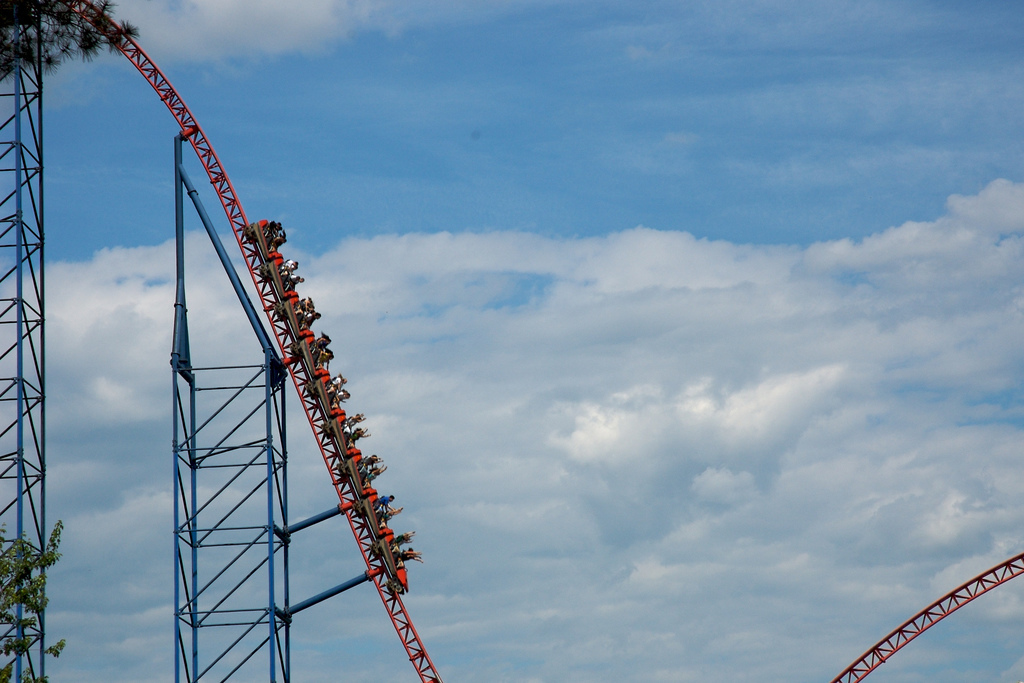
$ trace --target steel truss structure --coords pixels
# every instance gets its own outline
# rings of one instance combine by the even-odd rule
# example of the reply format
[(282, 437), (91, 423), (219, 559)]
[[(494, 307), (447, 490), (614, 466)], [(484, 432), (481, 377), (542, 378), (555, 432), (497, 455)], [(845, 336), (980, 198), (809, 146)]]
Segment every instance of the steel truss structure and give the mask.
[(1024, 573), (1024, 552), (1010, 558), (954, 589), (925, 608), (890, 633), (833, 679), (831, 683), (858, 683), (925, 631), (978, 597)]
[[(5, 182), (0, 193), (0, 392), (0, 525), (4, 526), (6, 542), (2, 550), (10, 552), (13, 539), (22, 538), (24, 552), (42, 553), (49, 536), (45, 516), (45, 401), (43, 251), (42, 67), (38, 53), (32, 64), (16, 58), (13, 71), (4, 79), (0, 133), (0, 172)], [(14, 607), (13, 618), (0, 623), (0, 638), (21, 638), (29, 647), (26, 654), (1, 661), (0, 668), (13, 662), (14, 679), (19, 681), (24, 673), (37, 678), (45, 675), (44, 613), (34, 620), (21, 604)], [(20, 24), (14, 7), (6, 8), (14, 13), (16, 46), (26, 31), (39, 31), (39, 27)]]
[[(291, 604), (289, 584), (289, 547), (292, 534), (343, 513), (340, 505), (295, 524), (288, 524), (286, 385), (288, 374), (182, 164), (182, 135), (175, 135), (176, 289), (171, 357), (173, 426), (172, 431), (174, 509), (175, 627), (175, 682), (197, 683), (202, 680), (257, 680), (264, 666), (271, 681), (291, 681), (290, 630), (293, 615), (371, 579), (369, 571), (306, 600)], [(184, 235), (184, 195), (188, 193), (254, 333), (250, 349), (257, 352), (260, 362), (246, 365), (195, 366), (190, 342), (186, 290)], [(232, 358), (244, 353), (243, 344), (233, 344)]]
[[(197, 195), (181, 165), (181, 136), (175, 137), (176, 255), (176, 293), (171, 363), (173, 382), (173, 439), (175, 506), (175, 681), (226, 680), (237, 674), (239, 680), (257, 680), (262, 668), (269, 667), (269, 681), (289, 681), (289, 624), (277, 615), (277, 596), (288, 606), (287, 544), (273, 532), (287, 527), (287, 463), (284, 368), (257, 316)], [(189, 340), (186, 298), (183, 195), (188, 191), (255, 332), (251, 349), (259, 351), (257, 364), (196, 367)], [(243, 343), (232, 349), (232, 356), (245, 356)], [(268, 658), (255, 656), (263, 650)]]

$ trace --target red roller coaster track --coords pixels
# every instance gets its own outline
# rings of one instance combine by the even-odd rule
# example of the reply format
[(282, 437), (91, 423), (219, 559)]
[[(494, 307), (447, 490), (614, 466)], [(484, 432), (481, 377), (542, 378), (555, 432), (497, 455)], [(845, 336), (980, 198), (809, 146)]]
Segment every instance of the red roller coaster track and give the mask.
[[(288, 357), (287, 349), (303, 340), (287, 319), (273, 315), (280, 299), (271, 282), (257, 274), (265, 258), (256, 243), (245, 238), (243, 232), (249, 223), (231, 182), (210, 142), (183, 99), (140, 46), (113, 21), (88, 0), (64, 0), (65, 4), (103, 33), (140, 72), (165, 104), (198, 156), (219, 198), (243, 256), (283, 356)], [(326, 428), (332, 419), (313, 393), (303, 390), (316, 380), (314, 369), (301, 357), (287, 365), (345, 513), (374, 583), (411, 662), (423, 683), (440, 683), (440, 679), (402, 602), (399, 591), (390, 589), (386, 583), (387, 574), (383, 559), (372, 551), (374, 533), (365, 517), (356, 514), (360, 499), (347, 478), (338, 475), (334, 468), (344, 459), (338, 449), (347, 447), (330, 436), (333, 430)]]
[(906, 645), (938, 622), (981, 595), (1024, 573), (1024, 552), (1007, 560), (965, 583), (931, 604), (889, 634), (833, 679), (831, 683), (856, 683), (862, 680)]

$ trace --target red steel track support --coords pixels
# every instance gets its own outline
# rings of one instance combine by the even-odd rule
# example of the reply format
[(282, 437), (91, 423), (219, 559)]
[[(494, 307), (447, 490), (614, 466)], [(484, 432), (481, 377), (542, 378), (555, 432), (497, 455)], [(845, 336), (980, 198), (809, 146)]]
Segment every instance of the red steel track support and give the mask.
[(831, 683), (856, 683), (863, 680), (874, 670), (922, 633), (969, 602), (1002, 584), (1024, 573), (1024, 552), (1003, 562), (955, 589), (930, 605), (888, 635), (833, 679)]
[[(262, 303), (282, 355), (288, 357), (287, 349), (300, 338), (287, 322), (272, 314), (279, 298), (269, 282), (258, 277), (258, 269), (262, 262), (262, 256), (255, 244), (243, 238), (243, 230), (249, 224), (231, 182), (207, 137), (184, 101), (157, 66), (130, 36), (125, 35), (121, 27), (87, 0), (61, 0), (70, 8), (105, 35), (139, 71), (166, 105), (195, 151), (217, 193)], [(325, 428), (331, 418), (312, 394), (304, 389), (315, 377), (302, 359), (287, 365), (345, 513), (376, 588), (410, 660), (423, 683), (442, 683), (398, 593), (389, 589), (384, 582), (387, 575), (382, 561), (370, 551), (375, 536), (365, 519), (354, 513), (359, 498), (347, 480), (337, 477), (332, 466), (343, 459), (334, 440), (330, 438)]]

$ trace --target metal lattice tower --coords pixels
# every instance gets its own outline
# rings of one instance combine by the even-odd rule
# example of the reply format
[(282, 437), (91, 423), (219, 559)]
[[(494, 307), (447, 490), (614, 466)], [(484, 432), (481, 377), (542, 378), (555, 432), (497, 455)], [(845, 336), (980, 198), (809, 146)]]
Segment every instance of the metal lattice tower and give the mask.
[[(175, 136), (176, 288), (172, 355), (173, 453), (174, 459), (175, 683), (195, 683), (208, 680), (261, 680), (266, 671), (271, 682), (290, 682), (290, 630), (294, 615), (370, 580), (375, 576), (369, 570), (307, 599), (292, 603), (289, 591), (289, 548), (292, 535), (344, 514), (344, 503), (292, 524), (288, 521), (286, 397), (288, 373), (239, 277), (182, 163), (182, 135)], [(190, 342), (186, 293), (183, 203), (187, 191), (254, 333), (248, 344), (239, 339), (231, 346), (232, 359), (250, 353), (260, 361), (249, 365), (196, 366)]]
[[(281, 617), (278, 604), (288, 605), (287, 534), (287, 467), (286, 433), (284, 416), (287, 374), (239, 279), (181, 163), (181, 136), (175, 138), (177, 281), (172, 352), (174, 484), (176, 492), (175, 524), (175, 681), (193, 683), (202, 680), (250, 680), (289, 681), (289, 622)], [(183, 195), (188, 192), (255, 333), (250, 340), (239, 340), (232, 357), (255, 357), (256, 363), (198, 367), (189, 342), (185, 279)]]
[[(0, 507), (0, 522), (5, 528), (5, 538), (24, 538), (31, 549), (41, 553), (48, 537), (45, 518), (44, 353), (43, 257), (42, 69), (39, 54), (32, 65), (16, 59), (12, 73), (0, 84), (0, 118), (0, 174), (3, 185), (0, 195)], [(27, 654), (14, 658), (14, 680), (20, 680), (24, 672), (36, 677), (44, 676), (44, 621), (42, 613), (33, 625), (23, 626), (19, 620), (30, 617), (19, 604), (11, 621), (0, 624), (0, 637), (26, 638), (31, 644)], [(25, 28), (16, 24), (17, 41)], [(12, 661), (4, 659), (0, 667)]]

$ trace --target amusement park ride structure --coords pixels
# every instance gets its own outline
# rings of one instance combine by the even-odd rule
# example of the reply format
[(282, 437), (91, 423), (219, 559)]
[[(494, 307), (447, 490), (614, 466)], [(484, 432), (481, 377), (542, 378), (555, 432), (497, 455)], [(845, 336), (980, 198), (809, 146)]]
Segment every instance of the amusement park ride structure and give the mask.
[[(45, 513), (45, 397), (44, 330), (42, 132), (42, 69), (38, 58), (31, 64), (17, 63), (2, 94), (4, 120), (0, 124), (0, 171), (7, 181), (0, 193), (0, 345), (0, 522), (10, 540), (3, 550), (8, 551), (13, 538), (23, 538), (32, 549), (41, 554), (49, 535)], [(0, 624), (3, 639), (17, 638), (28, 646), (24, 654), (14, 658), (14, 680), (20, 681), (25, 673), (37, 678), (45, 675), (45, 614), (41, 612), (32, 624), (22, 605), (17, 605), (10, 621)]]
[[(298, 612), (364, 582), (373, 583), (420, 681), (441, 681), (401, 600), (408, 584), (397, 537), (387, 525), (389, 497), (379, 496), (365, 478), (349, 417), (329, 398), (329, 375), (321, 354), (314, 355), (312, 332), (301, 325), (294, 309), (298, 296), (281, 278), (279, 244), (267, 244), (266, 221), (250, 224), (216, 153), (183, 100), (138, 44), (98, 7), (84, 0), (69, 0), (63, 3), (96, 29), (137, 68), (172, 113), (178, 128), (175, 143), (177, 278), (172, 352), (174, 431), (174, 485), (176, 492), (174, 552), (176, 606), (174, 637), (176, 680), (290, 680), (290, 623)], [(6, 296), (1, 319), (12, 341), (3, 356), (5, 425), (3, 440), (4, 521), (38, 550), (44, 547), (47, 529), (44, 515), (42, 209), (42, 59), (28, 64), (15, 60), (10, 110), (2, 129), (9, 140), (3, 148), (14, 187), (2, 201), (7, 213), (0, 247), (8, 252), (9, 269), (0, 278)], [(252, 327), (261, 359), (248, 365), (195, 367), (189, 342), (183, 242), (185, 194), (192, 200)], [(362, 574), (300, 602), (290, 601), (288, 574), (290, 535), (337, 515), (346, 517), (367, 568)], [(285, 386), (290, 375), (339, 499), (328, 511), (296, 523), (288, 523)], [(269, 326), (268, 334), (181, 162), (181, 144), (187, 140), (197, 155), (225, 212)], [(44, 676), (45, 635), (43, 614), (26, 630), (20, 612), (3, 628), (4, 636), (30, 640), (29, 652), (14, 657), (15, 675)]]
[[(95, 5), (86, 0), (61, 1), (100, 32), (138, 69), (170, 111), (179, 129), (174, 138), (177, 268), (172, 357), (175, 606), (175, 681), (260, 680), (266, 671), (270, 681), (291, 681), (290, 628), (293, 617), (304, 609), (367, 581), (373, 583), (421, 682), (441, 681), (400, 598), (410, 587), (395, 534), (389, 527), (387, 501), (365, 479), (352, 422), (338, 403), (322, 351), (327, 350), (301, 317), (298, 293), (282, 269), (283, 228), (275, 223), (249, 221), (209, 140), (180, 96), (139, 45)], [(0, 93), (5, 106), (0, 129), (0, 171), (10, 180), (0, 198), (0, 398), (0, 524), (41, 553), (49, 534), (45, 514), (45, 368), (44, 357), (42, 59), (26, 63), (16, 59), (9, 92)], [(196, 366), (189, 341), (184, 248), (184, 196), (193, 204), (252, 328), (259, 361), (240, 365)], [(306, 600), (292, 603), (288, 585), (290, 535), (336, 516), (345, 516), (367, 569), (355, 577)], [(286, 387), (290, 376), (339, 499), (319, 515), (292, 524), (288, 517)], [(1023, 553), (1003, 562), (940, 598), (884, 638), (831, 682), (859, 682), (928, 628), (976, 598), (1024, 572)], [(194, 149), (219, 199), (259, 299), (252, 302), (181, 160), (185, 141)], [(45, 676), (45, 624), (43, 611), (33, 623), (19, 605), (13, 619), (0, 625), (3, 639), (17, 638), (30, 645), (24, 654), (13, 656), (15, 679)]]

